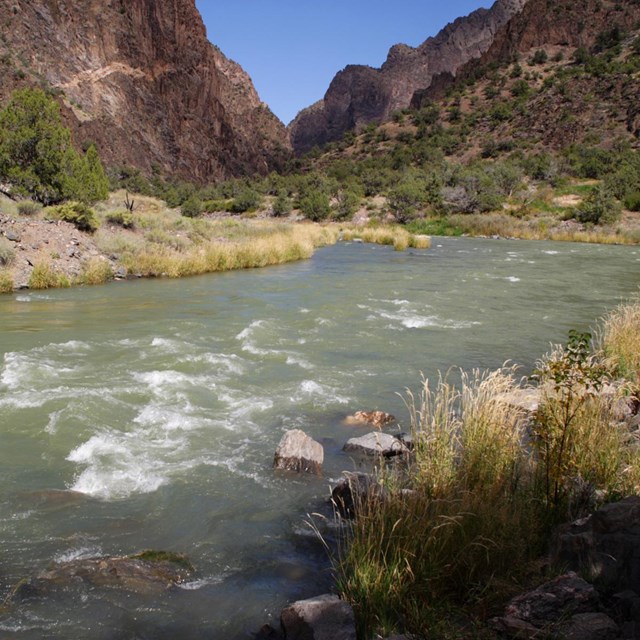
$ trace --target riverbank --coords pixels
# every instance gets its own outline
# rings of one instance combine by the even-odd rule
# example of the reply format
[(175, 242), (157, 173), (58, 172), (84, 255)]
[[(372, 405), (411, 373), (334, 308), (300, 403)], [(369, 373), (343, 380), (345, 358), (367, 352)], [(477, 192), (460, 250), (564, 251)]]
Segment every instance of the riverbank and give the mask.
[(437, 637), (496, 637), (486, 626), (490, 617), (502, 615), (506, 602), (516, 595), (533, 588), (563, 571), (546, 557), (559, 524), (589, 515), (599, 506), (640, 492), (640, 443), (638, 437), (638, 410), (640, 386), (640, 299), (614, 309), (601, 323), (594, 346), (588, 334), (572, 333), (566, 346), (558, 346), (538, 362), (534, 404), (522, 401), (521, 383), (512, 367), (489, 372), (462, 373), (459, 384), (442, 377), (434, 382), (424, 381), (420, 395), (407, 396), (415, 452), (407, 465), (379, 470), (377, 481), (381, 489), (363, 501), (336, 562), (339, 591), (355, 610), (361, 639), (398, 632)]
[(116, 192), (107, 202), (97, 205), (82, 229), (54, 208), (41, 210), (34, 207), (22, 213), (17, 205), (4, 197), (0, 202), (0, 293), (23, 289), (43, 289), (102, 283), (115, 279), (150, 277), (175, 278), (214, 272), (270, 266), (310, 258), (316, 248), (336, 243), (339, 239), (360, 239), (365, 242), (393, 245), (399, 251), (409, 247), (428, 248), (431, 239), (410, 233), (398, 225), (382, 225), (373, 230), (358, 230), (349, 225), (326, 224), (322, 225), (292, 218), (286, 220), (254, 216), (211, 215), (195, 219), (181, 215), (179, 210), (170, 209), (157, 199)]

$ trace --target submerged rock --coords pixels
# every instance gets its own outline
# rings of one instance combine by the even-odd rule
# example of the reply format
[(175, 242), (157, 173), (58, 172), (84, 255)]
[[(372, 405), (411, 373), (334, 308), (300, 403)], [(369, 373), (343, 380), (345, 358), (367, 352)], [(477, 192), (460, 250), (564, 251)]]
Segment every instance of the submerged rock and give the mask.
[(273, 468), (281, 470), (312, 473), (318, 475), (322, 475), (322, 466), (324, 459), (324, 449), (322, 445), (311, 438), (301, 430), (296, 429), (288, 431), (284, 434), (276, 450), (274, 459)]
[(334, 595), (325, 594), (317, 597), (296, 602), (284, 609), (281, 614), (281, 624), (287, 640), (356, 640), (356, 633), (354, 612), (350, 605)]
[(80, 559), (53, 565), (33, 578), (21, 581), (7, 598), (7, 602), (16, 602), (35, 597), (44, 597), (58, 589), (80, 584), (101, 587), (117, 588), (138, 593), (159, 593), (190, 578), (194, 572), (194, 568), (185, 555), (169, 552), (147, 550), (135, 555), (119, 557), (108, 556), (96, 558)]
[(377, 428), (381, 428), (386, 425), (395, 421), (397, 419), (392, 415), (382, 411), (358, 411), (353, 415), (347, 417), (345, 421), (348, 424), (369, 424)]
[(378, 432), (372, 432), (361, 437), (349, 439), (343, 449), (346, 451), (350, 451), (372, 456), (376, 456), (391, 457), (403, 454), (409, 453), (409, 448), (398, 438), (386, 433)]

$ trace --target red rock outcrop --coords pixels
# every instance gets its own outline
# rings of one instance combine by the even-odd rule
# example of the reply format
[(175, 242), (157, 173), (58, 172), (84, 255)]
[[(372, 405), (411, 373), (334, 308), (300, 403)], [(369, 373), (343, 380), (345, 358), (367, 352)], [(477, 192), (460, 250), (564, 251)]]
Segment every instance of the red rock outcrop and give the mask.
[(393, 112), (408, 107), (415, 92), (429, 86), (433, 77), (444, 72), (454, 73), (471, 59), (478, 58), (489, 49), (498, 30), (523, 8), (527, 0), (498, 0), (490, 9), (479, 9), (466, 17), (458, 19), (416, 48), (400, 44), (391, 48), (386, 61), (380, 69), (352, 64), (336, 75), (322, 101), (300, 112), (289, 127), (292, 144), (296, 153), (303, 153), (316, 146), (338, 139), (346, 132), (368, 123), (387, 121)]
[(65, 106), (64, 115), (78, 145), (90, 140), (97, 142), (102, 159), (108, 164), (129, 164), (148, 172), (152, 170), (197, 181), (270, 170), (284, 161), (290, 153), (286, 129), (259, 98), (247, 74), (207, 40), (205, 28), (193, 0), (0, 0), (0, 99), (5, 98), (15, 87), (36, 84), (53, 89)]

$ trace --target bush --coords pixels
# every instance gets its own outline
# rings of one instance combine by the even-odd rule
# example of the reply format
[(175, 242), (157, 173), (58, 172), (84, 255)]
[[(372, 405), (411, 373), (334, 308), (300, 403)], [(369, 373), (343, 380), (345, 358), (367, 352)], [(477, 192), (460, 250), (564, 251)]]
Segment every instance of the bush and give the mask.
[(409, 177), (401, 182), (388, 193), (388, 205), (398, 221), (402, 223), (408, 222), (415, 214), (419, 208), (427, 202), (426, 183), (414, 177)]
[(17, 209), (19, 214), (28, 216), (32, 216), (37, 214), (42, 208), (40, 204), (34, 201), (30, 200), (24, 200), (17, 203)]
[(331, 209), (328, 195), (322, 191), (316, 189), (312, 189), (300, 200), (299, 207), (301, 211), (309, 220), (316, 221), (320, 221), (325, 219), (329, 216)]
[(192, 197), (182, 203), (181, 208), (181, 215), (185, 217), (192, 218), (198, 217), (202, 213), (203, 207), (202, 203), (197, 197)]
[(548, 55), (545, 50), (541, 49), (537, 50), (529, 61), (533, 65), (538, 65), (546, 63), (548, 59)]
[(277, 196), (273, 203), (272, 208), (272, 215), (276, 217), (288, 216), (292, 212), (293, 204), (291, 200), (284, 191), (280, 191)]
[(50, 208), (47, 213), (47, 217), (68, 222), (74, 225), (78, 229), (90, 233), (94, 232), (99, 228), (99, 223), (94, 211), (88, 205), (78, 202), (70, 202), (59, 206)]
[(116, 210), (118, 211), (111, 212), (106, 215), (106, 221), (111, 224), (119, 226), (125, 229), (134, 229), (136, 225), (135, 224), (135, 219), (134, 214), (126, 210)]
[(598, 225), (603, 224), (610, 224), (618, 220), (621, 214), (621, 205), (603, 185), (599, 185), (599, 187), (593, 190), (585, 200), (577, 207), (575, 216), (578, 221), (582, 223)]
[(254, 190), (249, 188), (245, 188), (234, 199), (230, 208), (232, 213), (242, 213), (255, 210), (258, 208), (261, 202), (261, 196)]
[(634, 191), (634, 192), (626, 196), (624, 200), (624, 204), (627, 209), (636, 212), (640, 211), (640, 191)]

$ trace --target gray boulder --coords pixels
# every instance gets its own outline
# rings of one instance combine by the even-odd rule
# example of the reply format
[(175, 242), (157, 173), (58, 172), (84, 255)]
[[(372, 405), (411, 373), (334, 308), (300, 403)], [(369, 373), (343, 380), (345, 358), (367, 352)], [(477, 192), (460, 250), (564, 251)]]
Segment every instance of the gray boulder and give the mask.
[(276, 450), (273, 465), (274, 469), (278, 469), (288, 471), (312, 473), (318, 475), (322, 475), (322, 466), (324, 459), (324, 450), (322, 445), (314, 440), (302, 431), (297, 429), (288, 431), (284, 434)]
[(281, 623), (286, 640), (356, 640), (355, 618), (351, 606), (334, 595), (325, 594), (317, 597), (296, 602), (284, 609), (281, 614)]
[(593, 612), (574, 615), (561, 629), (562, 637), (566, 640), (614, 640), (619, 637), (620, 630), (617, 624), (607, 615), (603, 613)]
[(343, 447), (344, 451), (379, 457), (392, 457), (409, 453), (409, 449), (400, 439), (388, 434), (381, 432), (372, 432), (363, 436), (349, 439)]

